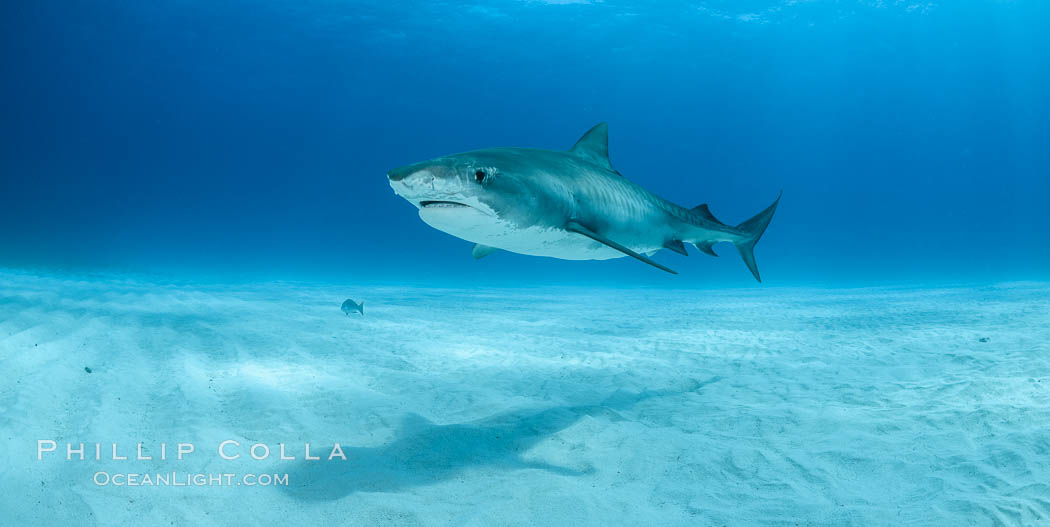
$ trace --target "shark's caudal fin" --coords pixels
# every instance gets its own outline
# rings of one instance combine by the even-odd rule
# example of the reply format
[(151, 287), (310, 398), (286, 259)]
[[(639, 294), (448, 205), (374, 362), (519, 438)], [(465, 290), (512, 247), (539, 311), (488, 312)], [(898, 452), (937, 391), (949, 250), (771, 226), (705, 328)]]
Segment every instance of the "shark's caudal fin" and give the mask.
[(754, 247), (766, 229), (778, 205), (782, 191), (776, 200), (764, 210), (748, 220), (738, 225), (737, 229), (744, 232), (748, 236), (742, 241), (735, 243), (738, 250), (745, 263), (755, 278), (761, 283), (761, 278), (754, 257)]

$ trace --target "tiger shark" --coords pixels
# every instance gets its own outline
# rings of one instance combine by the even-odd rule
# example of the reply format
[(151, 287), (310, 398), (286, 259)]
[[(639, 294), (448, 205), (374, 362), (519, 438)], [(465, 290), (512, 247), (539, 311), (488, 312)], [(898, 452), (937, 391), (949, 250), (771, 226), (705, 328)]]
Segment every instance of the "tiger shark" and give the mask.
[(480, 259), (498, 249), (523, 254), (573, 260), (602, 260), (629, 256), (670, 273), (678, 273), (649, 257), (664, 248), (687, 256), (686, 242), (708, 255), (718, 256), (711, 247), (720, 241), (733, 243), (756, 280), (762, 281), (752, 252), (776, 210), (780, 197), (763, 211), (734, 227), (717, 220), (705, 203), (689, 210), (655, 195), (621, 175), (612, 165), (608, 153), (608, 124), (600, 123), (585, 133), (569, 151), (500, 147), (450, 155), (390, 170), (387, 175), (393, 191), (416, 207), (421, 219), (433, 228), (474, 243), (473, 256)]

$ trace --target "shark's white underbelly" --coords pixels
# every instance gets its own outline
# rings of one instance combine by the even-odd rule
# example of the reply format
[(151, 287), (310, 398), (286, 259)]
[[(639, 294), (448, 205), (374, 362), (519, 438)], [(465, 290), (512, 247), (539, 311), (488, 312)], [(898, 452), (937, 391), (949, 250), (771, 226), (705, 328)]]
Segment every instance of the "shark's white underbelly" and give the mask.
[[(475, 210), (420, 208), (420, 218), (430, 226), (464, 240), (516, 253), (572, 260), (601, 260), (625, 257), (625, 254), (579, 234), (562, 229), (533, 226), (521, 228)], [(630, 246), (638, 252), (649, 253), (660, 248), (644, 246)]]

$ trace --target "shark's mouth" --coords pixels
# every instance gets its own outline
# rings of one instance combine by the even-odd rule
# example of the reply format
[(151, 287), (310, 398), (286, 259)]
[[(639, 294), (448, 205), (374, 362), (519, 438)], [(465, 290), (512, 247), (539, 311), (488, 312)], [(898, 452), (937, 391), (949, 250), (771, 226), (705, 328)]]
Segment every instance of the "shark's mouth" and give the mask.
[(469, 205), (459, 202), (439, 200), (425, 200), (420, 202), (420, 207), (423, 208), (471, 208)]

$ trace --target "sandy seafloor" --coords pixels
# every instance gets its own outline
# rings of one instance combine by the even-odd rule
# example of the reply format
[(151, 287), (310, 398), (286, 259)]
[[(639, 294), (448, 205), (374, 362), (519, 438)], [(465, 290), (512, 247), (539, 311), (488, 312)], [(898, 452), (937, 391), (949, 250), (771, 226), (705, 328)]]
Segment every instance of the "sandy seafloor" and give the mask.
[[(269, 523), (312, 525), (1013, 525), (1050, 523), (1050, 284), (1017, 283), (961, 288), (674, 290), (566, 288), (459, 289), (272, 283), (227, 286), (153, 283), (149, 280), (0, 271), (0, 482), (0, 517), (5, 525), (246, 525)], [(92, 475), (99, 473), (288, 473), (289, 486), (96, 486)], [(133, 457), (137, 441), (155, 456), (161, 443), (193, 442), (197, 450), (182, 461), (108, 460), (111, 442)], [(297, 461), (248, 460), (248, 445), (286, 443)], [(101, 443), (104, 460), (64, 460), (66, 443)], [(344, 446), (348, 461), (302, 461), (306, 441), (326, 454), (334, 441)], [(226, 438), (241, 441), (241, 460), (222, 460), (216, 446)], [(346, 297), (365, 300), (365, 317), (345, 317), (338, 308)], [(55, 439), (60, 450), (36, 460), (37, 439)]]

